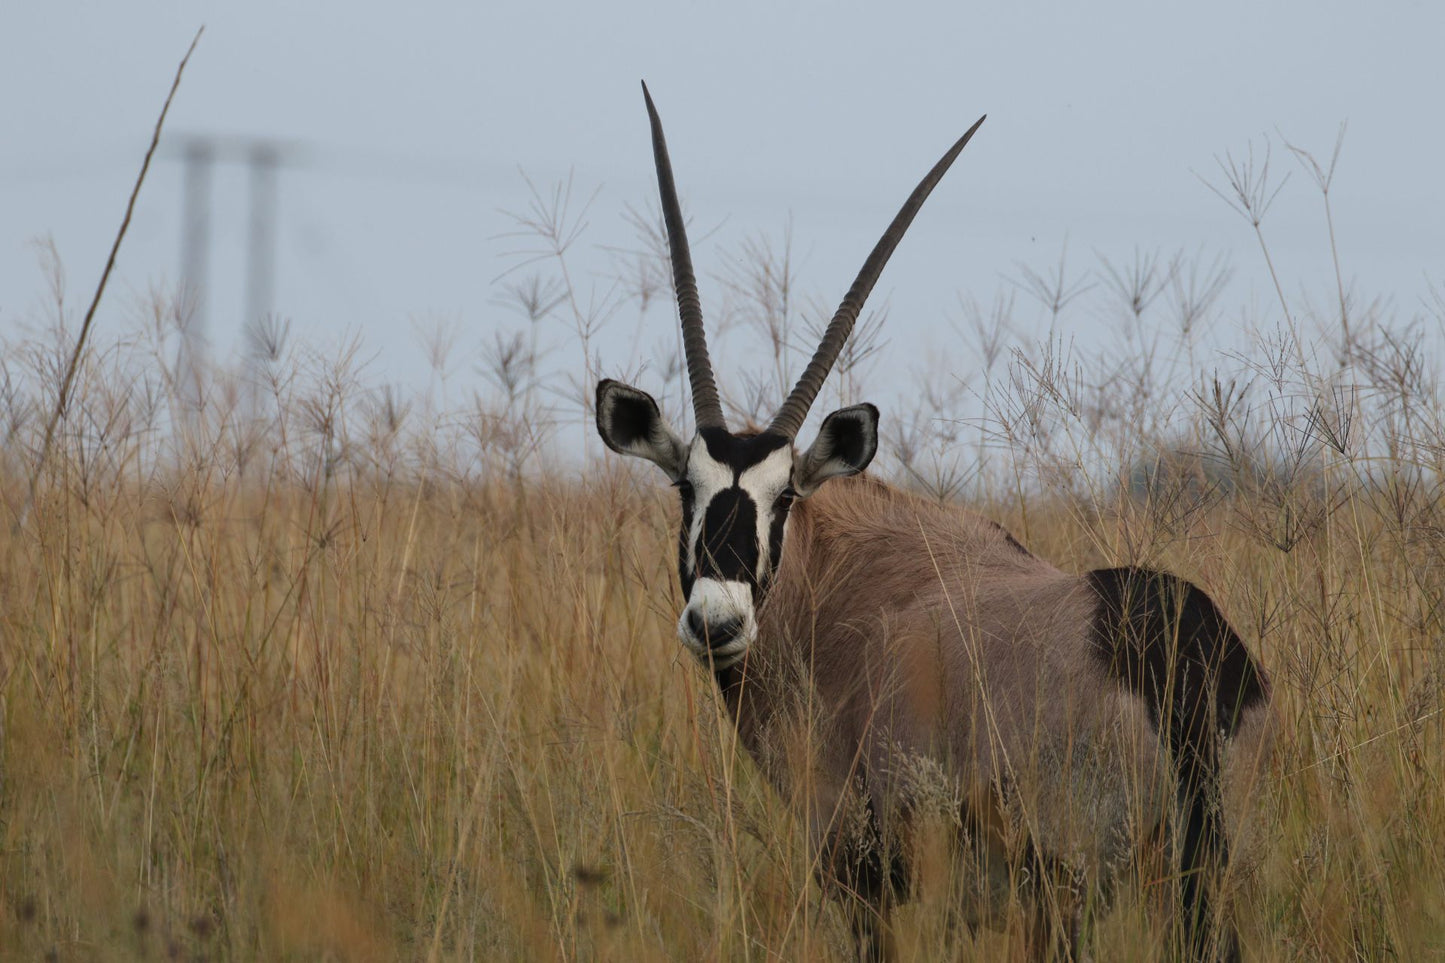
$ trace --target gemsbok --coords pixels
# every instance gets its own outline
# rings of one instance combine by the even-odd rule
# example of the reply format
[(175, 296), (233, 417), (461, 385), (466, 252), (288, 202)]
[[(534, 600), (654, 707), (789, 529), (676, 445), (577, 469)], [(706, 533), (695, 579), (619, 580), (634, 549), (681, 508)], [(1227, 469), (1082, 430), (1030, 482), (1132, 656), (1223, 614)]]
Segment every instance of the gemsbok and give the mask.
[(926, 198), (983, 122), (981, 117), (922, 179), (868, 257), (793, 390), (765, 430), (729, 431), (710, 365), (696, 281), (660, 119), (643, 84), (697, 428), (690, 441), (674, 432), (649, 394), (609, 378), (596, 386), (596, 427), (609, 448), (659, 465), (682, 498), (677, 570), (686, 599), (677, 627), (681, 643), (713, 674), (741, 741), (774, 787), (802, 809), (819, 880), (845, 907), (861, 959), (891, 957), (890, 909), (907, 898), (924, 815), (942, 813), (943, 832), (970, 882), (959, 914), (969, 929), (1005, 919), (1010, 902), (1023, 906), (1024, 938), (1030, 957), (1078, 959), (1088, 919), (1139, 849), (1173, 854), (1168, 891), (1179, 895), (1168, 929), (1172, 952), (1191, 959), (1238, 958), (1238, 940), (1219, 893), (1228, 851), (1223, 787), (1257, 764), (1269, 742), (1269, 686), (1263, 671), (1204, 591), (1177, 577), (1140, 567), (1068, 574), (1032, 554), (997, 523), (860, 475), (877, 451), (879, 410), (867, 403), (829, 413), (810, 447), (795, 449), (797, 434), (884, 266)]

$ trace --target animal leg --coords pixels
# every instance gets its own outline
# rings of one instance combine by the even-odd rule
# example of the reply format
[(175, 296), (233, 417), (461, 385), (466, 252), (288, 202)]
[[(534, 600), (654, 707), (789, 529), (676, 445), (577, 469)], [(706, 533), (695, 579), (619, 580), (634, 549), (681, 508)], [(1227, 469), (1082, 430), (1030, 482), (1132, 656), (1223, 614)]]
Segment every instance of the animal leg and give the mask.
[(886, 903), (875, 904), (858, 897), (848, 897), (845, 906), (845, 912), (848, 917), (855, 944), (856, 957), (860, 963), (886, 963), (897, 958), (896, 951), (888, 921), (888, 908)]
[(858, 796), (856, 809), (834, 806), (827, 810), (818, 807), (815, 812), (846, 813), (842, 819), (834, 815), (826, 824), (820, 819), (813, 821), (809, 831), (819, 849), (818, 878), (824, 890), (841, 901), (854, 938), (859, 959), (871, 963), (894, 959), (895, 955), (888, 919), (892, 906), (906, 899), (909, 881), (907, 865), (897, 847), (885, 844), (872, 801), (865, 796)]
[(1031, 883), (1032, 911), (1025, 934), (1026, 957), (1030, 962), (1063, 961), (1074, 963), (1081, 960), (1083, 889), (1080, 881), (1070, 867), (1042, 857), (1030, 842), (1025, 858)]
[(1183, 822), (1179, 844), (1181, 949), (1186, 960), (1210, 960), (1235, 963), (1241, 959), (1237, 935), (1229, 920), (1218, 917), (1212, 905), (1213, 889), (1217, 887), (1228, 862), (1228, 849), (1219, 803), (1217, 768), (1194, 761), (1185, 764), (1180, 791)]

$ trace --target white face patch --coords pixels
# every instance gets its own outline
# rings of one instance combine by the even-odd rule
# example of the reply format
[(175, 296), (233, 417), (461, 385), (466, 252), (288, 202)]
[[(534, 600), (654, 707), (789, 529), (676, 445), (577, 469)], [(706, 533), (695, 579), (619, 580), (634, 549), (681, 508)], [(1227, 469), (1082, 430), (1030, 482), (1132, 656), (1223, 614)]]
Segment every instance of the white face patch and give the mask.
[(732, 485), (733, 473), (730, 467), (714, 459), (710, 454), (702, 435), (697, 435), (693, 440), (685, 475), (693, 488), (694, 507), (690, 527), (687, 533), (687, 551), (686, 560), (687, 570), (691, 573), (697, 572), (697, 544), (703, 528), (707, 505), (717, 493)]
[[(759, 547), (759, 561), (756, 575), (760, 580), (771, 568), (769, 536), (774, 506), (779, 496), (789, 483), (793, 462), (792, 447), (785, 445), (743, 471), (737, 481), (737, 486), (750, 496), (756, 508), (756, 535)], [(685, 474), (693, 489), (694, 507), (687, 539), (686, 565), (690, 573), (697, 571), (697, 545), (701, 535), (708, 505), (719, 492), (734, 486), (734, 475), (731, 467), (714, 459), (708, 451), (704, 440), (699, 436), (693, 440)]]
[[(769, 452), (759, 461), (736, 474), (732, 466), (713, 457), (701, 435), (693, 440), (685, 473), (691, 492), (691, 515), (685, 538), (683, 561), (686, 575), (693, 578), (689, 599), (678, 621), (679, 639), (696, 657), (722, 669), (740, 660), (757, 635), (753, 582), (763, 585), (775, 566), (771, 534), (779, 497), (789, 485), (793, 462), (792, 446), (786, 444)], [(733, 570), (723, 577), (714, 565), (699, 566), (698, 554), (710, 508), (719, 495), (731, 491), (725, 504), (750, 503), (753, 514), (747, 530), (734, 530), (728, 539), (751, 541), (757, 558), (744, 578)], [(751, 559), (753, 551), (739, 549), (740, 558)]]
[(769, 454), (759, 463), (743, 471), (739, 479), (739, 486), (751, 496), (757, 509), (756, 521), (759, 550), (758, 565), (755, 575), (760, 582), (767, 576), (776, 560), (770, 558), (771, 546), (770, 533), (776, 501), (789, 484), (793, 462), (793, 453), (790, 446), (785, 446)]
[[(695, 582), (689, 600), (678, 621), (678, 634), (683, 645), (706, 665), (710, 660), (715, 669), (727, 668), (740, 660), (757, 636), (757, 626), (750, 587), (742, 583), (702, 578)], [(722, 645), (712, 646), (706, 637), (699, 637), (693, 627), (699, 623), (706, 626), (737, 625), (736, 634)]]

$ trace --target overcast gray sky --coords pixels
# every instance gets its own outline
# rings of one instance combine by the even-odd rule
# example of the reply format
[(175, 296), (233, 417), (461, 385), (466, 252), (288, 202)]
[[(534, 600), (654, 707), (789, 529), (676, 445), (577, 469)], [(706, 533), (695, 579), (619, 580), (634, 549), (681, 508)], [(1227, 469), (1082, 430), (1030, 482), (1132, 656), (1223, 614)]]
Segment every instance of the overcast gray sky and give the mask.
[[(1320, 198), (1280, 145), (1280, 135), (1327, 158), (1341, 122), (1349, 124), (1333, 195), (1344, 271), (1363, 296), (1386, 295), (1407, 315), (1445, 274), (1441, 43), (1445, 40), (1445, 7), (1435, 2), (977, 4), (766, 2), (461, 3), (287, 2), (8, 2), (0, 17), (0, 335), (43, 314), (47, 288), (31, 242), (51, 236), (64, 260), (74, 305), (88, 299), (176, 63), (199, 25), (206, 28), (167, 125), (169, 133), (269, 136), (305, 147), (304, 163), (281, 173), (275, 308), (311, 343), (359, 331), (373, 355), (373, 378), (408, 381), (426, 374), (409, 319), (447, 316), (461, 324), (459, 379), (474, 379), (471, 353), (494, 327), (518, 322), (490, 300), (517, 244), (501, 211), (526, 205), (521, 169), (544, 186), (574, 173), (580, 196), (598, 189), (584, 246), (629, 243), (621, 211), (655, 193), (639, 79), (648, 80), (665, 122), (684, 201), (697, 224), (723, 228), (695, 249), (707, 306), (726, 243), (791, 222), (806, 291), (836, 300), (911, 185), (979, 113), (990, 118), (918, 220), (877, 289), (890, 299), (894, 362), (906, 363), (900, 338), (944, 342), (958, 291), (987, 300), (1019, 263), (1052, 264), (1066, 239), (1078, 264), (1157, 247), (1226, 254), (1238, 273), (1228, 301), (1268, 316), (1271, 297), (1250, 229), (1195, 176), (1218, 180), (1215, 157), (1274, 142), (1274, 170), (1296, 171), (1264, 223), (1286, 288), (1327, 301), (1333, 291)], [(180, 258), (181, 164), (163, 158), (147, 182), (102, 318), (102, 337), (133, 319), (138, 296), (177, 277)], [(247, 181), (239, 166), (215, 174), (209, 323), (218, 354), (233, 351), (241, 319)], [(599, 272), (608, 262), (588, 246), (578, 264)], [(653, 341), (672, 323), (669, 313), (652, 311)], [(1093, 337), (1085, 317), (1068, 336)], [(630, 322), (608, 333), (630, 341)], [(606, 357), (628, 363), (625, 345)]]

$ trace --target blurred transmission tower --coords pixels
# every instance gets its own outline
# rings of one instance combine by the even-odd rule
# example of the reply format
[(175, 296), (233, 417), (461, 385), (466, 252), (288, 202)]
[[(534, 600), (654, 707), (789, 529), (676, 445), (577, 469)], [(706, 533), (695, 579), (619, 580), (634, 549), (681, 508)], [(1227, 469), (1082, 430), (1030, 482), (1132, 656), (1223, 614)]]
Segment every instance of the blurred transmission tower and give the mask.
[[(204, 398), (208, 326), (207, 322), (209, 265), (212, 227), (211, 206), (212, 169), (216, 162), (241, 162), (249, 169), (249, 200), (248, 237), (245, 269), (246, 285), (241, 320), (243, 339), (251, 346), (255, 332), (265, 329), (274, 299), (276, 221), (279, 213), (278, 168), (297, 159), (300, 148), (270, 139), (240, 136), (182, 135), (173, 151), (184, 162), (180, 298), (179, 313), (181, 340), (177, 358), (177, 380), (182, 399), (193, 412), (201, 408)], [(253, 386), (261, 359), (255, 350), (246, 351), (247, 383)]]
[(200, 372), (203, 366), (207, 276), (209, 263), (211, 174), (214, 160), (213, 146), (208, 138), (187, 138), (181, 148), (184, 164), (180, 290), (178, 294), (178, 323), (181, 338), (176, 368), (178, 390), (184, 403), (191, 409), (199, 408), (201, 400)]

